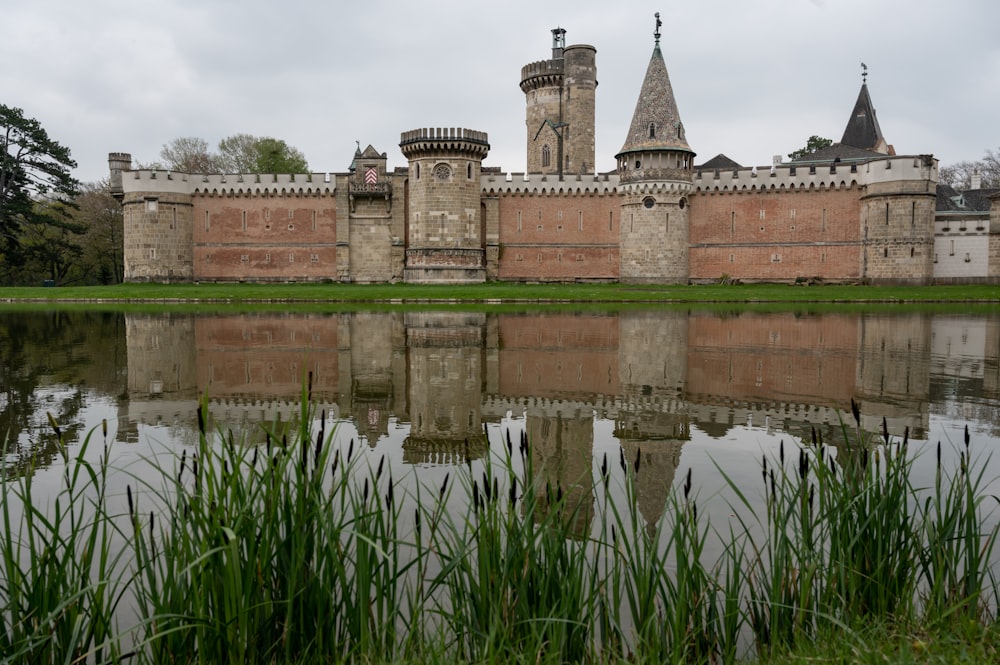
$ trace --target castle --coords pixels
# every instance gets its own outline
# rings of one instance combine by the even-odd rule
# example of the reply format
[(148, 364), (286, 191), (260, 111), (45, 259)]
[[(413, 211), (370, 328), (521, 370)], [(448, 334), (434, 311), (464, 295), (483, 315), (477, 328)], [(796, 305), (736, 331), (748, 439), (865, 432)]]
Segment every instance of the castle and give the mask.
[(906, 284), (1000, 282), (1000, 189), (959, 193), (938, 186), (938, 163), (930, 154), (898, 155), (882, 135), (865, 79), (841, 141), (798, 160), (745, 168), (721, 154), (699, 165), (686, 137), (660, 46), (660, 22), (657, 16), (654, 47), (614, 173), (595, 174), (596, 49), (589, 45), (565, 45), (565, 30), (554, 29), (551, 58), (523, 66), (520, 86), (526, 98), (526, 172), (505, 173), (482, 165), (490, 147), (487, 133), (463, 128), (425, 128), (402, 132), (399, 146), (408, 166), (389, 169), (387, 153), (359, 147), (347, 173), (197, 175), (157, 170), (132, 170), (129, 153), (109, 154), (112, 191), (123, 205), (125, 281), (300, 281), (444, 283), (579, 281), (635, 283), (708, 283), (724, 278), (778, 282), (813, 281)]

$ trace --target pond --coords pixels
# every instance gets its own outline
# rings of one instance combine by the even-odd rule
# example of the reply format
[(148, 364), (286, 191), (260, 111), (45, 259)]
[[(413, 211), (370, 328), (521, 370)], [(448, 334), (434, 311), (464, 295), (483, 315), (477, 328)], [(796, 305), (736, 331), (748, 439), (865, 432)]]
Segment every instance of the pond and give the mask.
[[(624, 469), (641, 458), (643, 473), (635, 475), (636, 520), (665, 547), (672, 535), (658, 526), (669, 516), (671, 492), (690, 482), (702, 514), (720, 533), (737, 523), (738, 491), (761, 513), (766, 502), (760, 464), (817, 440), (839, 449), (851, 436), (908, 438), (913, 454), (913, 485), (932, 488), (938, 464), (933, 450), (940, 441), (950, 468), (956, 468), (967, 430), (975, 458), (983, 464), (983, 492), (1000, 495), (1000, 471), (990, 456), (1000, 442), (1000, 315), (896, 313), (890, 310), (807, 313), (652, 308), (617, 312), (571, 312), (534, 309), (518, 312), (448, 310), (244, 313), (0, 312), (0, 431), (8, 432), (3, 471), (8, 480), (31, 476), (36, 500), (55, 495), (63, 481), (63, 457), (48, 416), (58, 424), (73, 454), (86, 434), (107, 424), (111, 473), (107, 495), (124, 511), (126, 488), (156, 487), (158, 469), (176, 468), (180, 457), (198, 449), (200, 403), (204, 403), (209, 427), (250, 449), (270, 445), (266, 434), (300, 418), (306, 391), (315, 410), (306, 416), (333, 433), (333, 447), (400, 484), (400, 496), (419, 497), (420, 487), (440, 487), (463, 472), (476, 479), (505, 457), (507, 439), (530, 441), (528, 457), (511, 462), (510, 482), (501, 474), (500, 493), (530, 484), (564, 490), (573, 519), (565, 535), (579, 541), (607, 541), (607, 505), (601, 501), (601, 477), (623, 481)], [(448, 498), (448, 509), (461, 515), (473, 500), (468, 486)], [(725, 541), (707, 540), (703, 556), (711, 562), (723, 555)], [(617, 500), (628, 500), (624, 481), (611, 492)], [(85, 453), (95, 461), (106, 452), (94, 444)], [(416, 528), (408, 512), (402, 528)], [(851, 404), (857, 404), (860, 427), (856, 426)]]

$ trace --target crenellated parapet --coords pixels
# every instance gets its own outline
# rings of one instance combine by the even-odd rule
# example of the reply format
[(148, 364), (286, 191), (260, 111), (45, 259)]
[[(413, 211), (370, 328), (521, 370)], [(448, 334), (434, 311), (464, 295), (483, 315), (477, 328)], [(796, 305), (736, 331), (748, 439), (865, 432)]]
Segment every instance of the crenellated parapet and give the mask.
[(400, 148), (405, 157), (412, 159), (417, 156), (438, 153), (460, 154), (481, 160), (487, 156), (490, 147), (487, 133), (464, 128), (422, 128), (401, 133)]
[(564, 68), (564, 59), (553, 59), (533, 62), (522, 67), (520, 87), (525, 93), (545, 87), (561, 85)]
[(336, 179), (334, 174), (220, 174), (204, 175), (158, 170), (138, 170), (125, 173), (122, 178), (122, 187), (125, 193), (137, 191), (172, 193), (196, 196), (248, 197), (307, 196), (332, 196), (336, 194)]
[(752, 191), (792, 191), (816, 189), (842, 189), (900, 181), (937, 181), (937, 162), (928, 163), (929, 156), (889, 156), (861, 163), (851, 162), (804, 164), (781, 164), (773, 166), (747, 167), (730, 170), (695, 170), (693, 177), (694, 192), (713, 193)]
[(481, 176), (482, 193), (487, 196), (510, 195), (587, 196), (611, 196), (616, 195), (619, 184), (618, 174), (586, 174), (560, 177), (555, 175), (535, 174), (526, 174), (521, 171), (507, 174), (488, 173)]

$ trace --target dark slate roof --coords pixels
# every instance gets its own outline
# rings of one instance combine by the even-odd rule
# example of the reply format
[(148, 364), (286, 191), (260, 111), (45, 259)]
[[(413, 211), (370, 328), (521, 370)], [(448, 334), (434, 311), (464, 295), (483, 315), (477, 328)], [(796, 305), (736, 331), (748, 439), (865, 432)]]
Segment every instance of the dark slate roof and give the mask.
[(740, 164), (729, 158), (723, 154), (719, 154), (702, 164), (695, 167), (696, 170), (712, 170), (727, 171), (742, 168)]
[(868, 91), (867, 84), (863, 83), (857, 100), (840, 142), (842, 144), (868, 150), (875, 150), (880, 144), (885, 144), (885, 140), (880, 129), (875, 111)]
[(938, 184), (936, 192), (936, 211), (941, 212), (989, 212), (991, 207), (990, 196), (1000, 193), (1000, 188), (969, 190), (961, 192), (946, 184)]
[(636, 105), (628, 135), (619, 154), (636, 151), (653, 150), (680, 150), (692, 152), (685, 138), (683, 125), (680, 118), (666, 66), (657, 40), (650, 60)]

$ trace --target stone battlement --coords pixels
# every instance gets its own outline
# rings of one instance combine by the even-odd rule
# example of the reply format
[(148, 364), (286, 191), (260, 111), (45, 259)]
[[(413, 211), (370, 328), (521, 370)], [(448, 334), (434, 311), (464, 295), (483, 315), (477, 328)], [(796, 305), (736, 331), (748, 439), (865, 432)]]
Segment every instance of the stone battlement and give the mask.
[(401, 133), (400, 145), (429, 141), (442, 141), (457, 140), (466, 141), (488, 145), (488, 134), (484, 132), (463, 128), (421, 128)]
[(721, 192), (813, 189), (838, 189), (894, 181), (931, 179), (937, 182), (937, 162), (929, 155), (911, 156), (890, 156), (861, 163), (842, 162), (831, 166), (829, 162), (816, 164), (803, 163), (793, 164), (779, 164), (775, 166), (746, 167), (730, 170), (696, 170), (693, 177), (694, 190), (698, 192)]
[(522, 91), (526, 92), (531, 89), (546, 85), (557, 83), (559, 78), (563, 75), (564, 69), (564, 59), (559, 59), (555, 60), (547, 60), (532, 62), (522, 67), (520, 84)]
[(336, 194), (335, 175), (327, 173), (305, 174), (221, 174), (205, 175), (156, 170), (138, 170), (125, 173), (121, 184), (126, 193), (135, 191), (172, 193), (211, 196), (313, 196)]
[(510, 194), (551, 195), (561, 194), (570, 195), (614, 195), (619, 184), (619, 176), (615, 174), (595, 174), (564, 176), (540, 174), (526, 174), (521, 171), (511, 173), (495, 173), (483, 174), (480, 179), (482, 192), (487, 195)]

